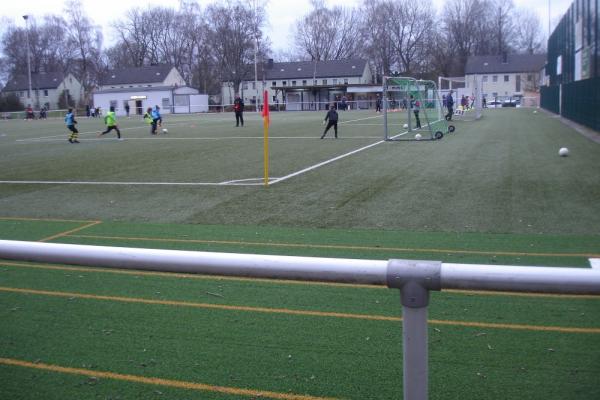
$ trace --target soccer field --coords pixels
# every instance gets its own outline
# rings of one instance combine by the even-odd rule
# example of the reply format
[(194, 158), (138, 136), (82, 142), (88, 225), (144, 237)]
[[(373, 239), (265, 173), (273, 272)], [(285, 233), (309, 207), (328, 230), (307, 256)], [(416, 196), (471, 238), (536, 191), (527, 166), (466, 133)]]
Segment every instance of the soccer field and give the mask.
[[(323, 113), (297, 112), (272, 113), (270, 136), (270, 187), (262, 187), (263, 157), (262, 119), (259, 114), (245, 113), (246, 127), (237, 129), (232, 114), (165, 116), (167, 133), (152, 137), (141, 119), (119, 119), (124, 141), (117, 141), (113, 132), (98, 139), (102, 124), (98, 119), (79, 118), (80, 144), (69, 144), (62, 120), (0, 122), (0, 239), (151, 248), (369, 259), (409, 258), (469, 263), (589, 267), (588, 258), (600, 256), (600, 147), (546, 113), (523, 109), (489, 109), (479, 122), (455, 122), (457, 131), (438, 141), (383, 142), (383, 117), (371, 112), (340, 112), (339, 139), (321, 139)], [(0, 399), (264, 399), (306, 400), (402, 398), (402, 324), (398, 291), (375, 287), (240, 279), (102, 269), (0, 260)], [(430, 399), (600, 399), (600, 297), (446, 291), (432, 294), (429, 316)], [(399, 134), (405, 122), (399, 112), (389, 121)], [(559, 147), (569, 147), (570, 157), (558, 157)]]
[[(405, 142), (383, 142), (382, 116), (373, 113), (357, 112), (341, 113), (340, 138), (320, 140), (322, 113), (273, 113), (270, 134), (270, 178), (274, 184), (267, 189), (259, 185), (263, 175), (262, 121), (259, 115), (246, 112), (246, 127), (235, 129), (232, 115), (168, 116), (164, 122), (170, 133), (152, 137), (143, 123), (136, 119), (120, 119), (124, 141), (117, 141), (113, 133), (98, 139), (95, 134), (103, 127), (99, 120), (80, 118), (81, 145), (69, 145), (63, 121), (1, 121), (0, 126), (0, 204), (6, 216), (17, 216), (189, 223), (383, 229), (454, 232), (599, 234), (600, 147), (544, 113), (533, 114), (529, 109), (507, 110), (489, 110), (480, 122), (456, 122), (457, 132), (439, 141)], [(402, 115), (398, 113), (389, 121), (401, 131)], [(569, 147), (571, 157), (558, 158), (559, 147)]]

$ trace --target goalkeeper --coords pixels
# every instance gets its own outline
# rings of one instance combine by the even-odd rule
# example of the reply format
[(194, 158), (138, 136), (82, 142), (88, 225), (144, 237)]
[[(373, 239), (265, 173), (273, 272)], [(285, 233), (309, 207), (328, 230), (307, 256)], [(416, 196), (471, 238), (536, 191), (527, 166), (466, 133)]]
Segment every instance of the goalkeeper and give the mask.
[(335, 137), (337, 140), (338, 136), (338, 132), (337, 128), (338, 120), (338, 115), (336, 110), (335, 109), (334, 105), (331, 105), (329, 110), (323, 122), (324, 125), (326, 121), (328, 121), (327, 125), (321, 137), (321, 139), (323, 139), (327, 133), (330, 128), (333, 127), (334, 129)]

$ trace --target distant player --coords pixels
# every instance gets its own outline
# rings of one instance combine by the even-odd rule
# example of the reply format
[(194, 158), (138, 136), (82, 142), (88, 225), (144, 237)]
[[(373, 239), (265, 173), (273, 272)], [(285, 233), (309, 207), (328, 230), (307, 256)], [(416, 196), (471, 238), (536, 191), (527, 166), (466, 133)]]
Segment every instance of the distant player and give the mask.
[(234, 102), (233, 108), (235, 113), (236, 121), (236, 127), (237, 127), (241, 124), (242, 128), (244, 125), (243, 115), (244, 107), (244, 103), (242, 99), (241, 99), (239, 95), (236, 95)]
[(114, 109), (114, 106), (111, 106), (109, 111), (104, 118), (104, 121), (107, 126), (106, 130), (98, 134), (98, 136), (101, 136), (113, 130), (113, 129), (117, 131), (118, 139), (121, 139), (121, 134), (116, 122), (116, 117)]
[(446, 121), (451, 121), (454, 111), (453, 113), (454, 100), (452, 96), (453, 92), (452, 90), (451, 90), (446, 98), (446, 105), (448, 112), (445, 117)]
[(420, 102), (417, 100), (415, 100), (413, 95), (411, 95), (410, 98), (410, 105), (412, 109), (415, 116), (416, 124), (416, 129), (420, 129), (421, 128), (421, 124), (419, 116), (420, 110)]
[(338, 120), (338, 114), (336, 110), (334, 105), (331, 105), (329, 110), (323, 122), (324, 125), (326, 121), (328, 121), (327, 125), (321, 137), (321, 139), (323, 139), (327, 133), (330, 128), (333, 127), (334, 129), (335, 137), (337, 140), (338, 136), (338, 132), (337, 128)]
[(381, 106), (382, 104), (381, 97), (378, 93), (377, 95), (376, 102), (376, 113), (380, 113), (381, 111)]
[(70, 143), (80, 143), (78, 140), (78, 133), (79, 133), (75, 126), (77, 124), (77, 120), (76, 122), (72, 109), (73, 108), (69, 108), (64, 120), (67, 127), (71, 132), (71, 133), (68, 140)]
[(146, 112), (143, 117), (145, 122), (151, 126), (150, 134), (155, 135), (157, 134), (157, 122), (154, 120), (153, 115), (153, 111), (151, 107), (148, 107)]

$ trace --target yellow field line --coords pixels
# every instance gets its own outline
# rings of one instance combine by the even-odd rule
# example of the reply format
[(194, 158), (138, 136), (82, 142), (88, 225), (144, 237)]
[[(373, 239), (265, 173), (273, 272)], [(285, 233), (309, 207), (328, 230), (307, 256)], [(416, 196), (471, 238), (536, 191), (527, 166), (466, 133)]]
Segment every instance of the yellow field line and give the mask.
[[(315, 311), (243, 306), (237, 306), (203, 303), (198, 303), (179, 301), (147, 299), (115, 296), (109, 296), (53, 291), (4, 287), (0, 287), (0, 292), (6, 292), (47, 296), (123, 302), (184, 307), (250, 312), (310, 316), (355, 319), (364, 320), (400, 322), (403, 318), (380, 315), (352, 314), (348, 313)], [(561, 332), (562, 333), (583, 333), (600, 334), (600, 328), (586, 328), (551, 326), (528, 325), (518, 324), (503, 324), (479, 322), (440, 320), (429, 320), (430, 324), (500, 329)]]
[(99, 224), (103, 222), (101, 221), (92, 221), (80, 227), (56, 234), (46, 238), (39, 240), (41, 242), (45, 242), (69, 235), (69, 234), (77, 232), (82, 230)]
[[(87, 272), (141, 276), (154, 276), (189, 279), (212, 280), (224, 281), (223, 280), (246, 282), (256, 282), (313, 286), (322, 286), (373, 289), (384, 289), (389, 290), (388, 287), (375, 285), (322, 282), (312, 282), (288, 280), (281, 280), (261, 278), (250, 278), (180, 273), (133, 270), (126, 270), (109, 268), (80, 267), (59, 265), (37, 264), (12, 262), (0, 260), (0, 266), (17, 267), (36, 269), (64, 271)], [(591, 299), (600, 300), (600, 295), (580, 295), (558, 294), (532, 293), (509, 292), (495, 291), (457, 290), (449, 289), (442, 292), (469, 295), (494, 296), (529, 297), (552, 298), (579, 299)]]
[(588, 253), (539, 253), (517, 252), (495, 251), (486, 251), (468, 250), (412, 248), (369, 246), (339, 245), (309, 244), (293, 243), (261, 242), (232, 241), (226, 240), (183, 239), (165, 238), (134, 237), (112, 236), (87, 235), (70, 235), (70, 237), (79, 238), (102, 239), (112, 240), (135, 241), (169, 242), (184, 243), (215, 244), (254, 246), (322, 249), (356, 250), (375, 251), (402, 252), (437, 253), (463, 254), (484, 255), (517, 256), (565, 257), (570, 257), (599, 258), (600, 254)]
[(101, 378), (160, 386), (201, 391), (222, 393), (232, 395), (246, 396), (256, 398), (266, 398), (284, 400), (335, 400), (334, 398), (318, 397), (307, 395), (300, 395), (267, 391), (220, 386), (184, 381), (174, 380), (152, 377), (148, 377), (110, 372), (67, 367), (57, 365), (41, 363), (34, 363), (21, 360), (6, 358), (0, 358), (0, 364), (34, 369), (67, 374), (87, 376), (93, 378)]
[(78, 220), (62, 219), (42, 218), (38, 218), (16, 217), (4, 217), (0, 216), (0, 220), (4, 220), (25, 221), (32, 221), (53, 222), (75, 222), (82, 223), (91, 222), (88, 220)]

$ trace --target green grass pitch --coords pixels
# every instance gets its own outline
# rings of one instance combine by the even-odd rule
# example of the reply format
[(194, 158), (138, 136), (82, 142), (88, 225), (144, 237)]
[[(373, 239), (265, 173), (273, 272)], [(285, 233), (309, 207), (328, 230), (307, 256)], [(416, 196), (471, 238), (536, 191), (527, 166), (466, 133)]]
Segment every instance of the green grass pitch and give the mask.
[[(168, 133), (152, 136), (140, 118), (119, 118), (124, 141), (117, 141), (114, 132), (99, 138), (102, 120), (79, 118), (80, 144), (69, 144), (62, 120), (0, 122), (0, 239), (191, 250), (373, 259), (407, 258), (469, 263), (589, 267), (588, 258), (600, 256), (600, 147), (544, 112), (533, 114), (531, 109), (487, 110), (480, 122), (455, 122), (457, 131), (438, 141), (383, 142), (382, 116), (366, 111), (340, 112), (339, 139), (321, 139), (323, 113), (297, 112), (273, 113), (269, 141), (271, 186), (261, 186), (263, 169), (262, 119), (259, 114), (245, 113), (246, 127), (236, 128), (232, 114), (164, 116)], [(402, 327), (399, 292), (380, 288), (120, 271), (0, 260), (0, 399), (244, 399), (273, 398), (289, 400), (402, 398)], [(600, 296), (549, 296), (447, 291), (433, 294), (429, 310), (430, 399), (600, 399)], [(404, 114), (391, 114), (390, 125), (401, 133)], [(558, 157), (559, 147), (569, 147), (570, 157)]]

